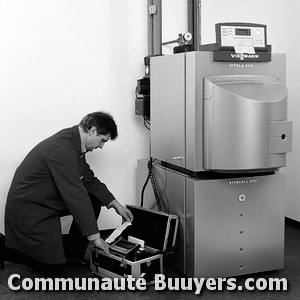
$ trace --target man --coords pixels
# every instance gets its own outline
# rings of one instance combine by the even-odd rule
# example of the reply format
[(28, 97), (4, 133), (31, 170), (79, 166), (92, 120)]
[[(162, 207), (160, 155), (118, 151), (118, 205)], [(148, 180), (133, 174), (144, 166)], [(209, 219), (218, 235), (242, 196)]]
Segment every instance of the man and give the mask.
[(132, 221), (133, 217), (130, 211), (124, 206), (119, 203), (105, 185), (96, 178), (85, 159), (85, 154), (98, 148), (102, 149), (105, 143), (118, 137), (117, 127), (113, 119), (109, 114), (102, 112), (94, 112), (84, 117), (79, 125), (62, 130), (38, 144), (30, 151), (16, 171), (8, 194), (5, 212), (5, 223), (6, 259), (24, 263), (37, 270), (52, 273), (58, 272), (63, 268), (66, 261), (61, 231), (60, 217), (67, 214), (71, 214), (74, 220), (69, 233), (71, 244), (79, 257), (83, 257), (89, 240), (103, 251), (109, 252), (109, 247), (100, 236), (97, 223), (97, 219), (102, 205), (115, 210), (125, 220)]

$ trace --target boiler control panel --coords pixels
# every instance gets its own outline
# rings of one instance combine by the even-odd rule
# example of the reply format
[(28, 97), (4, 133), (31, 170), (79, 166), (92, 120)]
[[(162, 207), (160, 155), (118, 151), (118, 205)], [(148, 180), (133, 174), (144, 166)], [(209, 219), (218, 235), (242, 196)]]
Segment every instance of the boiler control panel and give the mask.
[(216, 26), (216, 36), (217, 42), (223, 49), (227, 48), (246, 47), (251, 47), (257, 50), (263, 51), (267, 51), (267, 42), (266, 25), (250, 23), (217, 23)]

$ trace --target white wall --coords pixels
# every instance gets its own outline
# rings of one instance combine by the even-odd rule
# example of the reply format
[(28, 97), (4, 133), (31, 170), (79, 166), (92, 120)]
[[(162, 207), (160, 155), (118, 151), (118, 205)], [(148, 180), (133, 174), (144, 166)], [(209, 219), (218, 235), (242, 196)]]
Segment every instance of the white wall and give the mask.
[[(118, 200), (124, 204), (135, 204), (139, 202), (136, 190), (136, 172), (137, 160), (149, 156), (149, 133), (143, 125), (142, 118), (135, 115), (134, 104), (136, 80), (144, 76), (143, 56), (148, 55), (147, 34), (147, 0), (0, 0), (0, 102), (1, 106), (0, 115), (2, 123), (0, 161), (1, 168), (0, 177), (0, 232), (4, 231), (4, 210), (7, 192), (15, 169), (30, 149), (38, 142), (61, 129), (77, 124), (85, 114), (93, 111), (104, 110), (111, 113), (115, 118), (119, 131), (119, 136), (117, 140), (106, 144), (103, 150), (94, 151), (87, 158), (96, 175), (107, 184)], [(163, 4), (164, 40), (177, 39), (178, 33), (186, 32), (186, 0), (164, 0)], [(103, 209), (99, 221), (100, 228), (110, 228), (119, 225), (121, 220), (112, 210)], [(68, 227), (68, 220), (64, 220), (64, 228)], [(170, 51), (165, 46), (163, 52)]]
[[(100, 179), (105, 182), (120, 202), (131, 204), (136, 203), (136, 160), (148, 156), (149, 132), (144, 128), (141, 117), (135, 116), (134, 109), (135, 87), (137, 79), (144, 75), (143, 57), (147, 55), (147, 31), (146, 2), (137, 0), (0, 0), (0, 94), (1, 140), (0, 163), (1, 167), (0, 178), (0, 232), (3, 232), (4, 207), (7, 193), (14, 171), (25, 155), (36, 143), (63, 128), (77, 124), (84, 115), (92, 111), (103, 110), (110, 112), (114, 116), (119, 129), (118, 140), (107, 143), (103, 150), (95, 151), (87, 156), (93, 169)], [(103, 227), (115, 226), (120, 221), (111, 210), (107, 214), (104, 209), (99, 223)]]
[[(175, 41), (179, 36), (179, 34), (182, 34), (188, 31), (187, 16), (187, 0), (162, 0), (162, 42)], [(179, 45), (176, 43), (171, 43), (173, 44), (163, 45), (162, 48), (162, 53), (165, 55), (173, 53), (173, 48)]]

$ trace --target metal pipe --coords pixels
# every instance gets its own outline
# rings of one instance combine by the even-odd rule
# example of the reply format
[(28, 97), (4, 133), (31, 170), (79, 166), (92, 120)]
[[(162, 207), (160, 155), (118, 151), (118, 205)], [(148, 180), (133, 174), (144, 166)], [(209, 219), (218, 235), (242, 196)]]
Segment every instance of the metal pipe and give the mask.
[(201, 0), (187, 0), (188, 10), (188, 31), (193, 34), (192, 35), (192, 43), (194, 47), (195, 50), (199, 50), (199, 48), (201, 44)]
[(162, 53), (162, 0), (147, 0), (147, 8), (148, 30), (148, 55), (150, 56), (157, 55), (161, 55)]

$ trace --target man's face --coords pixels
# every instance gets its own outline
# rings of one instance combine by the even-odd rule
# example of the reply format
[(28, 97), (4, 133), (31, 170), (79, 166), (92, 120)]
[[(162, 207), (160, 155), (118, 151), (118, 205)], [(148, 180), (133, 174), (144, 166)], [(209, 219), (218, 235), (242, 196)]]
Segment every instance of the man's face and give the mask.
[(98, 148), (102, 149), (104, 145), (110, 138), (110, 134), (104, 135), (97, 135), (97, 131), (96, 128), (93, 127), (89, 130), (87, 139), (85, 144), (87, 151), (93, 151), (93, 150)]

